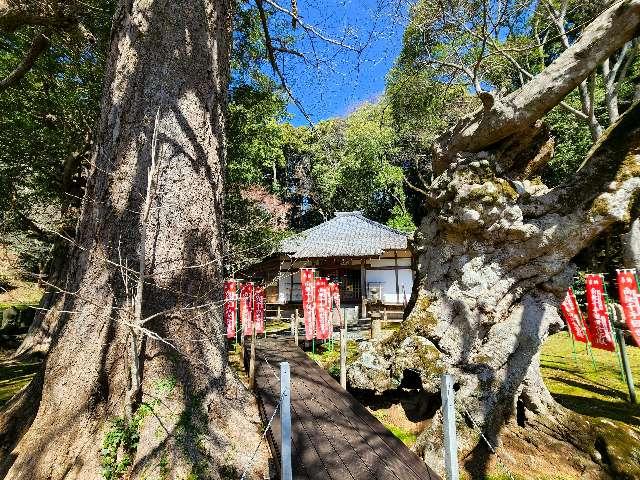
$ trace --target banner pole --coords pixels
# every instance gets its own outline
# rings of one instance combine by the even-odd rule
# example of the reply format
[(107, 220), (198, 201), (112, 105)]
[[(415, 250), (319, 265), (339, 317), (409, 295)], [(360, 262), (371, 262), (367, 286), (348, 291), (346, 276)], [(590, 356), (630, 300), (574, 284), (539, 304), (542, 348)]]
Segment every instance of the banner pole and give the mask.
[(233, 302), (235, 305), (236, 317), (234, 321), (236, 325), (236, 348), (238, 348), (238, 320), (240, 316), (240, 306), (238, 303), (238, 282), (236, 282), (236, 288), (234, 292), (233, 293)]
[(608, 313), (609, 320), (608, 325), (614, 341), (615, 354), (617, 359), (620, 372), (621, 381), (624, 383), (625, 381), (625, 373), (623, 368), (623, 364), (621, 356), (618, 345), (619, 344), (616, 331), (613, 327), (612, 320), (615, 316), (615, 310), (610, 303), (608, 294), (607, 285), (605, 281), (604, 274), (600, 274), (602, 281), (603, 286), (605, 303)]
[(587, 341), (587, 350), (589, 355), (590, 355), (592, 361), (592, 365), (595, 373), (596, 372), (597, 374), (597, 365), (593, 352), (590, 341)]
[(634, 382), (627, 355), (626, 354), (626, 346), (624, 337), (623, 333), (621, 329), (617, 328), (616, 331), (623, 365), (626, 379), (627, 386), (629, 391), (630, 403), (637, 404)]
[(620, 374), (621, 380), (623, 383), (627, 380), (625, 378), (625, 373), (621, 356), (619, 349), (619, 339), (617, 338), (617, 334), (614, 330), (612, 333), (614, 338), (615, 351), (616, 357), (618, 361), (618, 365), (620, 370)]
[(623, 367), (621, 356), (618, 345), (616, 330), (613, 327), (613, 319), (616, 319), (616, 315), (615, 310), (611, 304), (610, 304), (607, 290), (606, 285), (604, 281), (604, 275), (602, 275), (604, 290), (606, 307), (608, 312), (609, 320), (608, 322), (610, 331), (612, 335), (614, 343), (615, 352), (618, 362), (618, 364), (620, 371), (621, 380), (624, 384), (625, 380), (625, 373)]
[(580, 304), (578, 303), (576, 298), (576, 304), (578, 308), (578, 313), (580, 317), (581, 326), (583, 331), (586, 338), (586, 350), (591, 358), (594, 372), (597, 372), (597, 367), (594, 355), (592, 350), (590, 341), (588, 336), (586, 327), (582, 313)]
[(236, 290), (234, 296), (234, 301), (236, 309), (235, 311), (236, 315), (235, 314), (236, 332), (236, 348), (237, 348), (239, 341), (239, 319), (240, 315), (239, 308), (239, 297), (237, 285), (237, 281), (236, 283)]
[(573, 353), (574, 363), (576, 363), (576, 366), (580, 367), (579, 366), (577, 359), (577, 354), (575, 340), (571, 332), (572, 331), (569, 331), (569, 335), (571, 339), (572, 343), (572, 349)]

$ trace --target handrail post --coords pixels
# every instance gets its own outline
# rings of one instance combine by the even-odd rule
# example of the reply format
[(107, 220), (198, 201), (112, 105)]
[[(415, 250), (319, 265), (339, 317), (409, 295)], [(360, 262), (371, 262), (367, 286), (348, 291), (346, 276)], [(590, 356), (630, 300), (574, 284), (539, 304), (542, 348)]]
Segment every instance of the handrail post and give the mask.
[(457, 454), (457, 441), (453, 382), (452, 375), (444, 374), (441, 377), (441, 392), (443, 420), (444, 446), (444, 455), (446, 476), (447, 480), (459, 480), (459, 474)]
[(280, 388), (281, 430), (281, 480), (292, 480), (291, 445), (291, 423), (290, 400), (290, 367), (288, 362), (280, 362)]

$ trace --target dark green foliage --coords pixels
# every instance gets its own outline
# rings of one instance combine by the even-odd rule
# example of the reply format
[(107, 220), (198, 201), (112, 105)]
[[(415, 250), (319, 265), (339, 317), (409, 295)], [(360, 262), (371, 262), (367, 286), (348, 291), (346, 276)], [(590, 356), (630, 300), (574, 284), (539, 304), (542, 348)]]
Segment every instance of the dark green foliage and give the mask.
[(312, 216), (315, 223), (332, 217), (336, 211), (360, 210), (368, 217), (383, 223), (393, 222), (394, 226), (410, 231), (415, 228), (405, 206), (405, 194), (403, 186), (403, 170), (397, 162), (401, 151), (398, 147), (396, 133), (393, 128), (388, 103), (383, 99), (375, 104), (363, 104), (347, 117), (320, 122), (314, 130), (298, 128), (295, 134), (304, 139), (299, 146), (291, 145), (291, 150), (299, 149), (289, 153), (296, 163), (289, 190), (297, 195), (296, 203), (305, 207), (300, 213), (308, 217)]
[(286, 162), (283, 151), (284, 145), (284, 128), (280, 122), (286, 117), (286, 104), (273, 82), (263, 75), (256, 73), (251, 83), (242, 83), (232, 88), (230, 95), (229, 118), (227, 125), (228, 151), (227, 156), (225, 196), (225, 232), (226, 254), (225, 265), (231, 274), (270, 254), (285, 236), (288, 225), (290, 207), (284, 199), (283, 177), (286, 171)]
[[(77, 214), (74, 208), (82, 195), (83, 179), (82, 172), (89, 160), (91, 131), (98, 115), (103, 73), (113, 7), (112, 2), (95, 0), (88, 3), (93, 13), (86, 20), (86, 26), (95, 38), (95, 42), (82, 41), (63, 32), (51, 35), (51, 46), (18, 84), (0, 93), (0, 214), (0, 233), (21, 255), (25, 268), (34, 269), (47, 258), (54, 237), (49, 231), (69, 227)], [(0, 37), (0, 77), (4, 77), (19, 64), (36, 30), (28, 28)]]
[(587, 124), (579, 123), (575, 118), (560, 107), (556, 107), (545, 117), (556, 143), (554, 156), (542, 174), (543, 179), (547, 185), (552, 186), (558, 185), (569, 178), (575, 173), (583, 161), (593, 142)]

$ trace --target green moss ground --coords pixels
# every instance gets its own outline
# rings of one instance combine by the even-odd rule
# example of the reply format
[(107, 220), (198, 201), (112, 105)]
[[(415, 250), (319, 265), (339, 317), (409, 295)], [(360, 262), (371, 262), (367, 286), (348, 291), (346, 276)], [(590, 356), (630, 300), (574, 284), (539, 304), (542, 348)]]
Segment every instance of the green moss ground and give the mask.
[(285, 332), (289, 332), (291, 328), (290, 322), (280, 321), (270, 321), (266, 323), (265, 330), (267, 334)]
[(407, 446), (411, 447), (415, 444), (417, 437), (417, 433), (404, 429), (395, 424), (388, 420), (386, 410), (382, 409), (372, 412), (390, 432)]
[[(545, 384), (559, 403), (577, 413), (593, 417), (602, 417), (620, 421), (640, 430), (640, 406), (629, 403), (628, 390), (620, 375), (620, 368), (615, 353), (599, 350), (593, 350), (596, 363), (595, 371), (584, 344), (576, 343), (576, 361), (573, 356), (571, 339), (566, 332), (561, 332), (550, 337), (543, 346), (541, 354), (541, 367)], [(640, 348), (627, 346), (627, 352), (636, 387), (640, 387)]]

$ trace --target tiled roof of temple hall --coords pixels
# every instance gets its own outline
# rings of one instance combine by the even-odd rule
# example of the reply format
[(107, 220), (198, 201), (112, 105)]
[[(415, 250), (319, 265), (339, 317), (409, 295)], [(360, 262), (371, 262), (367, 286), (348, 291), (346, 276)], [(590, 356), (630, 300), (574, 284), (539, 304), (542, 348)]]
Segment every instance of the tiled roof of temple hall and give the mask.
[(380, 256), (384, 250), (399, 250), (407, 248), (408, 235), (379, 223), (364, 217), (360, 211), (351, 212), (337, 212), (334, 218), (289, 238), (282, 242), (280, 251), (296, 258), (356, 257)]

